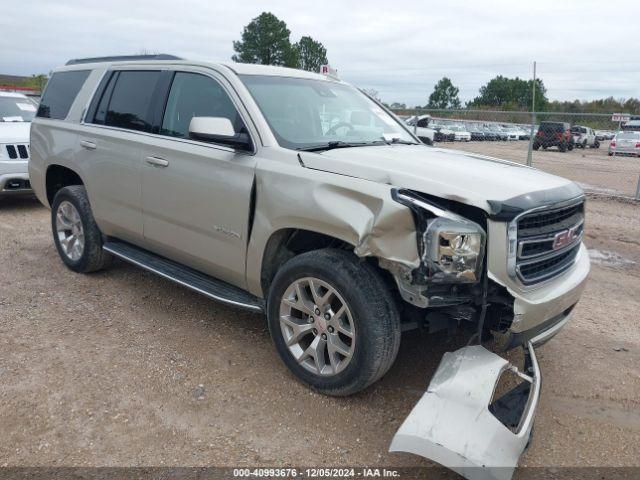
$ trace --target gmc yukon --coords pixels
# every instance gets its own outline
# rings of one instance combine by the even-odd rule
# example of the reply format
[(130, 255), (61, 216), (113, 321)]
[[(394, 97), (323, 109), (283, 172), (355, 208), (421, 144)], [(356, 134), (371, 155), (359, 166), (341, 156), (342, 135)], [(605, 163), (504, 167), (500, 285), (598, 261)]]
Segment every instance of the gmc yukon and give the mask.
[(46, 87), (31, 129), (30, 179), (38, 199), (51, 210), (53, 240), (63, 263), (74, 271), (85, 273), (105, 268), (116, 256), (221, 302), (265, 314), (273, 341), (284, 363), (300, 380), (329, 395), (347, 395), (360, 391), (383, 376), (395, 360), (403, 330), (421, 326), (430, 331), (467, 325), (479, 343), (493, 335), (506, 348), (535, 346), (549, 339), (565, 325), (583, 290), (589, 270), (588, 254), (582, 243), (585, 200), (582, 190), (571, 181), (504, 160), (423, 145), (407, 126), (382, 105), (340, 79), (298, 70), (243, 64), (210, 64), (163, 55), (149, 57), (116, 57), (74, 60), (55, 70)]

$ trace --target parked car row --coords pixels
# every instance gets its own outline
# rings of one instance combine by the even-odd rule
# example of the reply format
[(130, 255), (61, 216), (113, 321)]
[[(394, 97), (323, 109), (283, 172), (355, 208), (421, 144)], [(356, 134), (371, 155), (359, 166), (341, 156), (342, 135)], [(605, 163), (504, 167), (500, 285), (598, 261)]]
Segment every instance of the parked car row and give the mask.
[(505, 141), (528, 140), (530, 136), (528, 128), (511, 124), (505, 124), (455, 121), (440, 119), (435, 119), (429, 115), (404, 117), (405, 122), (414, 129), (414, 133), (425, 143), (430, 144), (434, 142), (473, 141)]
[[(571, 151), (575, 148), (599, 148), (601, 141), (611, 138), (608, 155), (633, 155), (640, 156), (640, 132), (626, 131), (616, 133), (605, 131), (596, 131), (590, 127), (579, 125), (571, 125), (566, 122), (554, 122), (544, 121), (534, 128), (533, 150), (537, 150), (555, 147), (561, 152)], [(404, 119), (421, 141), (430, 145), (435, 142), (474, 141), (505, 141), (528, 140), (530, 135), (525, 126), (491, 123), (469, 122), (456, 122), (449, 120), (435, 119), (429, 115), (422, 115), (409, 117)]]
[(617, 132), (605, 130), (595, 130), (596, 137), (598, 141), (608, 140), (612, 140)]

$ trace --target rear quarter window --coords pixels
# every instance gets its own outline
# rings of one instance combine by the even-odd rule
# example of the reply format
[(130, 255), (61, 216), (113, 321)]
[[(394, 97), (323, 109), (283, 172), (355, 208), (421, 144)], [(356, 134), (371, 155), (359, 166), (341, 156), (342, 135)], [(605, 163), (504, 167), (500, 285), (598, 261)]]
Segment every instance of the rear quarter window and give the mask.
[(84, 84), (90, 72), (89, 70), (84, 70), (80, 71), (67, 71), (54, 73), (48, 82), (38, 108), (36, 117), (55, 119), (65, 119), (78, 93)]

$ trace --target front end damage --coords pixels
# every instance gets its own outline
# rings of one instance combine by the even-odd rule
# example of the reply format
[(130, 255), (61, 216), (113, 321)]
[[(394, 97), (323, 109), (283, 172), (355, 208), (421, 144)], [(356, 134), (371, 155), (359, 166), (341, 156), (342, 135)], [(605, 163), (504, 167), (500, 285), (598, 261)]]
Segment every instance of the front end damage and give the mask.
[[(445, 354), (425, 393), (399, 428), (390, 445), (390, 451), (401, 451), (423, 456), (447, 467), (470, 479), (510, 479), (520, 456), (528, 444), (532, 429), (540, 391), (540, 372), (533, 348), (530, 342), (526, 348), (524, 372), (504, 359), (479, 345), (469, 346)], [(496, 398), (496, 388), (503, 375), (512, 374), (521, 383)]]
[[(302, 166), (313, 171), (338, 173), (331, 183), (363, 178), (371, 183), (324, 190), (316, 211), (323, 217), (340, 217), (330, 225), (347, 225), (347, 233), (341, 236), (359, 257), (374, 259), (388, 273), (383, 276), (395, 284), (401, 299), (403, 330), (421, 327), (428, 332), (469, 330), (472, 335), (467, 347), (445, 354), (430, 387), (394, 436), (390, 450), (411, 452), (432, 459), (470, 478), (510, 478), (530, 435), (540, 389), (540, 376), (533, 348), (554, 336), (566, 323), (585, 286), (589, 270), (589, 259), (581, 238), (584, 215), (584, 195), (580, 188), (572, 182), (529, 168), (490, 158), (435, 149), (428, 151), (407, 146), (394, 149), (393, 163), (389, 161), (392, 147), (369, 147), (361, 149), (336, 149), (321, 155), (304, 154), (299, 159)], [(523, 370), (483, 347), (492, 336), (497, 350), (509, 350), (523, 345), (527, 353)], [(513, 375), (521, 382), (502, 396), (502, 379)]]
[[(390, 451), (402, 451), (420, 455), (443, 465), (470, 479), (510, 479), (521, 455), (529, 442), (540, 391), (540, 373), (533, 348), (555, 335), (566, 323), (583, 290), (588, 272), (588, 262), (579, 251), (574, 266), (566, 275), (521, 295), (493, 273), (496, 259), (506, 259), (506, 238), (484, 212), (468, 206), (456, 207), (455, 202), (444, 203), (417, 192), (395, 190), (394, 199), (412, 209), (416, 226), (420, 267), (412, 269), (381, 259), (379, 264), (391, 272), (403, 299), (414, 307), (427, 330), (469, 328), (476, 332), (466, 347), (445, 354), (426, 392), (402, 424), (391, 442)], [(493, 336), (495, 348), (502, 351), (524, 346), (525, 366), (521, 369), (481, 345)], [(511, 377), (511, 388), (503, 388), (503, 382)]]

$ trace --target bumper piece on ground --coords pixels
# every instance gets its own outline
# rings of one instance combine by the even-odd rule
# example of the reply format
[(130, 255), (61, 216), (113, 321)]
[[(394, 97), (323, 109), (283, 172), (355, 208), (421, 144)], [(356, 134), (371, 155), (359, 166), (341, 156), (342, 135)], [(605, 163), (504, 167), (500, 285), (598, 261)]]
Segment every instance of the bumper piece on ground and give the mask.
[[(469, 346), (445, 354), (426, 392), (397, 431), (390, 445), (390, 451), (404, 451), (425, 457), (443, 465), (470, 479), (510, 479), (520, 456), (528, 444), (540, 391), (540, 372), (532, 345), (527, 343), (525, 372), (520, 371), (506, 360), (480, 346)], [(522, 383), (492, 402), (496, 387), (501, 376), (508, 372), (514, 373)]]

